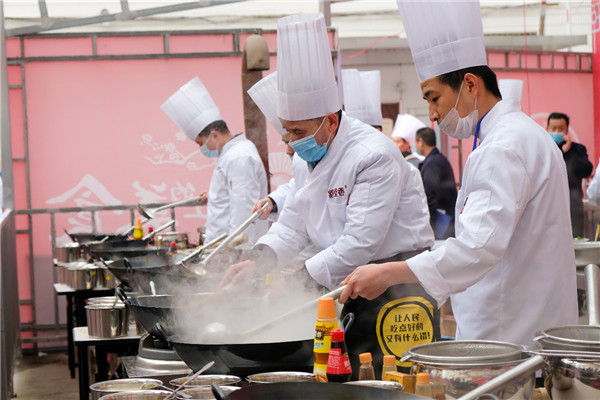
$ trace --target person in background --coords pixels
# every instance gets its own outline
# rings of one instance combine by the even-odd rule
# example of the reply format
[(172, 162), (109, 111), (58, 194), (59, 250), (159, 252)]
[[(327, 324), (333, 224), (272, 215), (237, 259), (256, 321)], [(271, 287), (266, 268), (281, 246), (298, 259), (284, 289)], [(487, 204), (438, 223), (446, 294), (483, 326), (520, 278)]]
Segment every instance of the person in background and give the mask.
[(588, 157), (586, 148), (584, 145), (574, 142), (569, 132), (569, 118), (565, 113), (553, 112), (548, 116), (547, 125), (547, 130), (562, 152), (565, 164), (566, 164), (570, 197), (570, 211), (573, 237), (583, 237), (584, 233), (584, 217), (583, 198), (582, 179), (590, 176), (593, 170), (593, 166)]
[(456, 238), (449, 238), (438, 249), (423, 252), (405, 261), (359, 266), (340, 284), (347, 285), (339, 299), (342, 303), (349, 299), (377, 297), (391, 285), (409, 282), (420, 283), (440, 306), (450, 297), (457, 326), (456, 339), (505, 341), (529, 346), (538, 331), (551, 327), (577, 324), (576, 280), (573, 272), (575, 258), (568, 213), (556, 210), (567, 210), (569, 199), (566, 171), (560, 151), (543, 128), (520, 110), (520, 105), (513, 99), (502, 100), (495, 74), (487, 65), (479, 2), (417, 2), (397, 0), (424, 97), (428, 102), (430, 119), (437, 122), (442, 132), (458, 140), (474, 136), (475, 145), (480, 142), (467, 159), (456, 205)]
[(382, 117), (380, 96), (381, 90), (381, 82), (380, 71), (359, 71), (356, 69), (344, 69), (342, 72), (342, 81), (344, 105), (344, 111), (349, 116), (357, 119), (371, 126), (382, 132)]
[[(241, 133), (233, 135), (223, 120), (217, 107), (200, 79), (196, 77), (183, 86), (162, 104), (161, 108), (184, 133), (187, 137), (199, 145), (203, 155), (210, 158), (217, 158), (211, 179), (208, 193), (202, 193), (203, 201), (207, 202), (206, 243), (224, 233), (229, 234), (247, 220), (256, 201), (266, 196), (267, 183), (265, 170), (255, 145)], [(244, 231), (251, 245), (268, 230), (267, 221), (258, 221)]]
[(457, 192), (457, 187), (452, 168), (448, 160), (436, 147), (436, 136), (435, 131), (431, 128), (426, 127), (419, 129), (416, 133), (415, 146), (419, 153), (425, 156), (425, 160), (419, 164), (421, 174), (429, 208), (430, 218), (431, 224), (437, 239), (445, 239), (454, 235), (454, 220)]
[(424, 156), (415, 151), (415, 135), (417, 130), (426, 126), (422, 121), (409, 114), (399, 114), (396, 119), (391, 136), (392, 141), (395, 143), (407, 162), (418, 168), (419, 163), (424, 160)]
[[(277, 38), (278, 76), (278, 115), (284, 128), (291, 136), (290, 145), (307, 164), (309, 171), (305, 185), (287, 199), (281, 215), (254, 248), (260, 255), (231, 267), (222, 282), (222, 286), (232, 283), (250, 281), (248, 275), (263, 276), (267, 273), (260, 269), (270, 265), (278, 269), (292, 267), (297, 277), (305, 276), (322, 288), (334, 289), (349, 272), (362, 263), (404, 259), (433, 245), (434, 237), (430, 225), (424, 190), (419, 174), (413, 175), (409, 166), (391, 141), (374, 128), (340, 111), (340, 102), (323, 14), (301, 14), (282, 18), (278, 21)], [(351, 361), (357, 374), (360, 352), (372, 352), (377, 370), (381, 371), (381, 363), (386, 341), (394, 319), (404, 311), (419, 318), (418, 335), (394, 344), (393, 352), (399, 358), (412, 345), (439, 339), (439, 311), (434, 308), (430, 298), (419, 285), (392, 286), (388, 292), (371, 301), (361, 299), (347, 304), (341, 314), (354, 313), (357, 319), (346, 338)], [(319, 251), (299, 265), (288, 265), (310, 244), (316, 245)]]

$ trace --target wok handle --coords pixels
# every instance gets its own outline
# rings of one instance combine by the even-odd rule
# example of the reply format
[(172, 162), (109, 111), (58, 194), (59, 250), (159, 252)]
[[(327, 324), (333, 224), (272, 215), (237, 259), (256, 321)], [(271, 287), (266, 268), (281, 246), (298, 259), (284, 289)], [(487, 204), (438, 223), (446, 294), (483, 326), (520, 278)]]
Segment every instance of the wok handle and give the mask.
[(115, 288), (116, 295), (125, 303), (128, 298), (126, 294), (123, 289), (119, 286)]
[(593, 264), (589, 264), (585, 267), (584, 271), (587, 287), (587, 299), (588, 317), (589, 325), (600, 325), (600, 311), (599, 288), (599, 273), (600, 267)]
[(171, 347), (171, 343), (169, 339), (169, 337), (166, 332), (162, 326), (159, 322), (156, 322), (155, 327), (155, 328), (158, 333), (160, 337), (157, 339), (159, 339), (165, 342)]
[(211, 390), (216, 400), (228, 400), (229, 397), (224, 392), (219, 386), (213, 383), (212, 385), (211, 383)]
[(355, 317), (354, 313), (350, 312), (343, 318), (342, 322), (342, 326), (344, 330), (344, 332), (347, 332), (352, 326), (354, 322), (355, 318)]
[(461, 397), (457, 400), (477, 400), (482, 396), (498, 390), (513, 380), (534, 372), (542, 367), (545, 364), (544, 357), (537, 355), (532, 357), (520, 364), (496, 377)]
[(182, 205), (184, 205), (188, 203), (200, 201), (201, 200), (201, 196), (198, 196), (190, 198), (171, 203), (153, 209), (153, 212), (156, 212), (164, 210), (169, 208), (176, 207)]
[(155, 230), (149, 233), (141, 239), (146, 241), (149, 240), (154, 237), (157, 233), (162, 231), (175, 224), (175, 220), (172, 220), (167, 223), (161, 226)]
[(234, 231), (224, 240), (220, 243), (218, 247), (201, 262), (205, 267), (208, 263), (221, 249), (225, 247), (235, 238), (241, 233), (251, 224), (262, 215), (263, 212), (270, 206), (270, 202), (265, 202), (261, 209), (255, 212)]

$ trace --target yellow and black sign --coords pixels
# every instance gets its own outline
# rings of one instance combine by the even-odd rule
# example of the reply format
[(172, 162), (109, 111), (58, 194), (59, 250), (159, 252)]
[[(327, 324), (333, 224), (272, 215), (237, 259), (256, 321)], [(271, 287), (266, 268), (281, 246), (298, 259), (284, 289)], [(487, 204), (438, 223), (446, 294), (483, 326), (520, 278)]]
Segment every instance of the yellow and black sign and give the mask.
[[(400, 359), (408, 349), (414, 346), (432, 342), (434, 338), (434, 307), (429, 301), (422, 297), (418, 296), (413, 297), (406, 297), (391, 301), (381, 307), (377, 317), (376, 331), (377, 339), (382, 350), (383, 354), (389, 354), (394, 355)], [(399, 366), (410, 367), (411, 363), (407, 362), (405, 363), (398, 363)]]

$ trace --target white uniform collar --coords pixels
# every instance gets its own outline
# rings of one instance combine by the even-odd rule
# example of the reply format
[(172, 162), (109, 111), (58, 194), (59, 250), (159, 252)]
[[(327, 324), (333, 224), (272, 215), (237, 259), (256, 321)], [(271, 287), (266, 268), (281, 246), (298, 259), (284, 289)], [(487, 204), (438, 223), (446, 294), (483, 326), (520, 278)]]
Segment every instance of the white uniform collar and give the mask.
[(508, 113), (513, 112), (521, 111), (520, 102), (518, 99), (512, 98), (508, 98), (510, 99), (502, 100), (495, 104), (485, 116), (481, 122), (481, 125), (479, 133), (479, 138), (480, 142), (484, 141), (487, 134), (490, 130), (490, 127), (494, 125), (497, 119), (501, 116)]
[(233, 147), (239, 142), (246, 139), (244, 133), (241, 133), (234, 135), (223, 147), (219, 155), (223, 155), (229, 149)]

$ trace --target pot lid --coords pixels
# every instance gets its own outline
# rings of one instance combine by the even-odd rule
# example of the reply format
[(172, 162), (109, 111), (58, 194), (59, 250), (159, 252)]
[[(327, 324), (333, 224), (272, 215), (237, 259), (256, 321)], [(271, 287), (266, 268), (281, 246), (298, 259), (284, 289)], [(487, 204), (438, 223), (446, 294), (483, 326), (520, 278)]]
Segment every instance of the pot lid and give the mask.
[(494, 341), (464, 340), (458, 340), (456, 341), (447, 341), (431, 343), (415, 346), (409, 349), (405, 355), (413, 362), (433, 363), (440, 364), (448, 363), (453, 364), (477, 364), (495, 362), (515, 361), (521, 359), (523, 347), (512, 343)]

